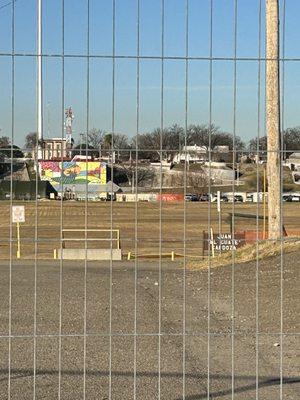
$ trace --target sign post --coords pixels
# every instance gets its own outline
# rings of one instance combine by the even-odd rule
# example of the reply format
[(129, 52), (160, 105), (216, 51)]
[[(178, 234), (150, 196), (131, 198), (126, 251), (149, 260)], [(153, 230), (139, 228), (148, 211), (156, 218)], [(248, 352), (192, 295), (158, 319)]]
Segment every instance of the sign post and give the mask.
[(263, 238), (265, 241), (266, 237), (266, 168), (264, 165), (263, 174)]
[[(221, 195), (220, 191), (217, 191), (217, 206), (218, 216), (218, 220), (219, 230), (218, 228), (219, 233), (219, 237), (221, 237), (222, 230), (221, 215)], [(221, 253), (221, 250), (220, 251)]]
[(25, 221), (25, 207), (23, 206), (12, 206), (12, 222), (17, 224), (17, 259), (20, 259), (21, 255), (20, 240), (20, 223), (24, 223)]
[(215, 251), (214, 243), (214, 239), (213, 228), (210, 229), (211, 238), (210, 240), (212, 253), (213, 259), (215, 255), (214, 249)]
[(211, 228), (210, 232), (203, 232), (203, 253), (205, 250), (211, 252), (212, 256), (214, 257), (216, 251), (222, 252), (229, 251), (236, 251), (240, 247), (246, 244), (245, 241), (245, 233), (235, 233), (233, 237), (232, 232), (228, 233), (224, 233), (220, 235), (218, 233), (214, 234), (212, 228)]
[(21, 255), (20, 252), (20, 225), (18, 221), (17, 224), (17, 258), (19, 259)]

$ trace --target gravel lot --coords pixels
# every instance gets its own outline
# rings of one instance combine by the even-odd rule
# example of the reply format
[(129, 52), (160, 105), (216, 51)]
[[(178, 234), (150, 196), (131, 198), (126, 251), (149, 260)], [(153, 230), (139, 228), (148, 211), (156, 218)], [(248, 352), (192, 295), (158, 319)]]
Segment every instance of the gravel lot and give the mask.
[[(7, 399), (9, 391), (11, 399), (43, 399), (66, 399), (166, 399), (164, 400), (231, 399), (233, 387), (236, 399), (259, 399), (270, 400), (282, 398), (296, 400), (300, 397), (299, 360), (300, 339), (299, 332), (299, 281), (300, 253), (291, 253), (283, 258), (283, 280), (281, 280), (280, 257), (259, 262), (257, 287), (256, 263), (216, 268), (209, 270), (184, 270), (179, 264), (163, 260), (159, 276), (159, 261), (150, 261), (103, 263), (92, 263), (64, 262), (61, 270), (60, 262), (39, 261), (35, 270), (34, 261), (14, 262), (11, 268), (11, 340), (9, 340), (9, 261), (2, 261), (0, 265), (1, 336), (0, 347), (0, 399)], [(283, 290), (282, 313), (280, 305), (281, 281)], [(9, 388), (9, 351), (11, 359)], [(279, 335), (282, 323), (283, 335)]]

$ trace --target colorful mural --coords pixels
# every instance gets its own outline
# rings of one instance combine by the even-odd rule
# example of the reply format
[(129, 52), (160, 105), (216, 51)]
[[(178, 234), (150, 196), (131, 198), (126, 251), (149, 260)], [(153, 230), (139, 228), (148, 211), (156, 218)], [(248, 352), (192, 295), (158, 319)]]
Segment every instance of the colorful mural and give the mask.
[(49, 181), (53, 187), (63, 184), (106, 184), (106, 164), (98, 161), (91, 161), (87, 162), (83, 161), (58, 162), (54, 161), (43, 161), (39, 163), (40, 169), (40, 177), (42, 181)]

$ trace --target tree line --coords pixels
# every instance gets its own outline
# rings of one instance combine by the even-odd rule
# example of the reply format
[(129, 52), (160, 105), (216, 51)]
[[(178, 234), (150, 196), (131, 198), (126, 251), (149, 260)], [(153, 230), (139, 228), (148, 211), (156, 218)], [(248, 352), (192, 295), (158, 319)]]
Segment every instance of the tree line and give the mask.
[[(131, 138), (121, 133), (108, 133), (100, 129), (94, 128), (90, 130), (87, 134), (81, 134), (78, 142), (74, 143), (72, 152), (74, 155), (87, 153), (95, 157), (112, 150), (116, 151), (120, 157), (128, 158), (129, 154), (131, 158), (147, 159), (151, 161), (159, 161), (161, 158), (171, 160), (177, 152), (182, 150), (184, 146), (196, 145), (205, 147), (212, 150), (217, 146), (221, 145), (228, 146), (231, 151), (234, 147), (237, 151), (246, 150), (246, 145), (240, 137), (235, 137), (231, 134), (223, 131), (214, 125), (189, 125), (186, 131), (181, 125), (175, 124), (163, 129), (157, 128), (145, 133), (139, 134)], [(25, 148), (31, 149), (36, 146), (36, 133), (29, 133), (26, 137), (25, 144)]]
[[(300, 151), (300, 127), (295, 127), (291, 128), (284, 130), (281, 136), (281, 140), (282, 142), (281, 146), (283, 151), (288, 155), (296, 151)], [(259, 152), (267, 152), (267, 136), (263, 136), (261, 137), (252, 139), (249, 144), (249, 150), (254, 153)]]
[[(113, 149), (117, 152), (120, 158), (130, 158), (148, 159), (151, 161), (158, 161), (162, 158), (171, 160), (177, 152), (182, 150), (184, 146), (193, 146), (191, 145), (203, 146), (213, 151), (215, 147), (221, 145), (228, 146), (230, 150), (256, 152), (263, 152), (267, 150), (267, 137), (263, 136), (259, 138), (255, 138), (246, 143), (238, 136), (234, 136), (230, 133), (223, 131), (218, 127), (214, 125), (189, 125), (186, 131), (182, 126), (175, 124), (162, 130), (157, 128), (145, 133), (139, 134), (131, 138), (121, 133), (116, 133), (112, 134), (96, 128), (91, 129), (87, 134), (81, 134), (78, 142), (74, 143), (72, 152), (74, 155), (87, 153), (94, 157), (104, 154)], [(300, 150), (300, 127), (293, 127), (285, 130), (282, 134), (282, 147), (287, 155), (294, 151)], [(17, 145), (11, 145), (10, 139), (3, 135), (0, 139), (0, 156), (10, 157), (13, 151), (13, 157), (23, 157), (23, 152)], [(37, 145), (37, 135), (34, 131), (26, 135), (24, 149), (28, 152), (32, 151)]]

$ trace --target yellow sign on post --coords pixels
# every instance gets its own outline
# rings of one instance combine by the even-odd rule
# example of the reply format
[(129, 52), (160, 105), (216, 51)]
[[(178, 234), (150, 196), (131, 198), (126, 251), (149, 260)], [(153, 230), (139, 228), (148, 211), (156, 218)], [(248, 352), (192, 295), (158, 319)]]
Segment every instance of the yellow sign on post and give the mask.
[(17, 256), (18, 260), (21, 256), (20, 239), (20, 223), (24, 223), (25, 221), (25, 207), (23, 206), (12, 206), (12, 222), (17, 224)]

